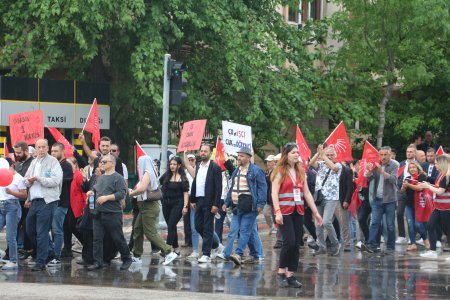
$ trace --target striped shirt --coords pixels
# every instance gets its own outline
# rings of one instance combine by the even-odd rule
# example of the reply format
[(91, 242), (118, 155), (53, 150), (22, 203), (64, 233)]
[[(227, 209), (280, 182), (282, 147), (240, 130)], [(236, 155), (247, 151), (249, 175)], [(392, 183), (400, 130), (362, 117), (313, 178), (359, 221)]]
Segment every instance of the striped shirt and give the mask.
[(234, 181), (232, 193), (232, 200), (234, 204), (237, 204), (238, 200), (238, 196), (241, 194), (250, 194), (250, 192), (247, 179), (248, 167), (244, 168), (240, 167), (236, 176), (234, 179)]

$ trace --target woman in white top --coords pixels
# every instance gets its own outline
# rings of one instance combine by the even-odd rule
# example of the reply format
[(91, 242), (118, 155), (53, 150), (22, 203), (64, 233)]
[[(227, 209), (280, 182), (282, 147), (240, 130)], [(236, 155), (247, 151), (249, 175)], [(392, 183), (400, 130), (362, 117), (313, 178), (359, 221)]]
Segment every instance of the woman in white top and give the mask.
[(10, 260), (2, 268), (2, 270), (17, 270), (18, 266), (17, 261), (18, 254), (17, 247), (17, 231), (18, 223), (21, 217), (21, 208), (19, 202), (19, 198), (23, 199), (27, 197), (27, 191), (23, 177), (15, 171), (15, 166), (11, 158), (6, 158), (9, 164), (10, 171), (14, 174), (12, 183), (6, 187), (0, 187), (0, 232), (6, 224), (6, 237), (9, 253)]

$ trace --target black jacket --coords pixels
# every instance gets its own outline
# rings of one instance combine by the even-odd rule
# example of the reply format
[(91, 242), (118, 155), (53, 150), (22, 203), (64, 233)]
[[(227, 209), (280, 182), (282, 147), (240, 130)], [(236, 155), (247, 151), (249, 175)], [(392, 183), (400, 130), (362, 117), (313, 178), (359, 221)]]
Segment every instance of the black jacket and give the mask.
[(353, 172), (351, 168), (348, 167), (343, 165), (341, 175), (339, 181), (339, 199), (342, 207), (343, 207), (343, 203), (346, 202), (350, 204), (354, 188), (353, 176)]
[(70, 206), (70, 195), (71, 185), (73, 178), (73, 169), (70, 163), (65, 159), (61, 161), (60, 160), (60, 164), (63, 172), (63, 177), (61, 191), (60, 199), (58, 205), (58, 206), (62, 207), (67, 208)]
[[(205, 202), (201, 203), (207, 207), (211, 207), (213, 206), (220, 207), (222, 190), (222, 176), (220, 167), (211, 160), (207, 172), (205, 186)], [(196, 191), (196, 187), (197, 175), (200, 163), (198, 163), (195, 170), (195, 177), (192, 185), (190, 199), (190, 203), (197, 203)]]
[[(434, 166), (431, 175), (432, 176), (427, 177), (426, 181), (427, 181), (432, 184), (435, 184), (435, 182), (439, 174), (439, 172), (436, 167), (434, 164)], [(430, 167), (430, 163), (428, 162), (426, 162), (421, 165), (426, 175), (427, 175)]]

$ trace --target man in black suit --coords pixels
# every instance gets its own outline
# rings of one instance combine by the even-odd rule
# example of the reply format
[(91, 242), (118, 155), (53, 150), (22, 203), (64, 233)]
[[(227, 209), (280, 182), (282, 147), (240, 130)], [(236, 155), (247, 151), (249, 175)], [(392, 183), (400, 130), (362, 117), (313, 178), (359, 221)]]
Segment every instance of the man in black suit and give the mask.
[(222, 187), (222, 180), (221, 169), (217, 164), (210, 160), (211, 154), (211, 147), (208, 145), (202, 145), (200, 151), (200, 162), (196, 166), (194, 179), (191, 190), (190, 201), (195, 209), (196, 207), (195, 222), (195, 228), (201, 236), (203, 240), (202, 250), (203, 256), (197, 261), (200, 263), (207, 263), (211, 261), (211, 253), (215, 257), (219, 245), (213, 241), (214, 221), (214, 217), (220, 206)]
[(429, 147), (426, 153), (427, 162), (424, 162), (422, 165), (423, 170), (427, 176), (427, 181), (432, 184), (434, 184), (439, 174), (439, 172), (436, 168), (435, 164), (436, 154), (436, 149)]

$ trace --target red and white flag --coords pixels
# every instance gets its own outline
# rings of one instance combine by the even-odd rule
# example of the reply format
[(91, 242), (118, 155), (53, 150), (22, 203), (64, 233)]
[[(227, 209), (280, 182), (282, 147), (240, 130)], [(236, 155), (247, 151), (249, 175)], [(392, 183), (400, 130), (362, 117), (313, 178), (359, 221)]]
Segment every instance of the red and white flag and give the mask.
[(66, 138), (62, 135), (60, 131), (53, 127), (46, 126), (51, 134), (55, 140), (55, 141), (60, 143), (64, 145), (65, 149), (65, 156), (66, 158), (74, 156), (73, 155), (73, 147)]
[(137, 141), (135, 141), (136, 143), (136, 161), (142, 156), (143, 156), (147, 155), (141, 146)]
[(445, 153), (442, 146), (440, 146), (436, 152), (437, 157), (438, 156), (446, 154)]
[(403, 173), (406, 167), (406, 165), (401, 166), (403, 167), (399, 167), (397, 177), (400, 177)]
[(299, 155), (301, 158), (304, 165), (306, 166), (306, 164), (311, 154), (311, 151), (300, 129), (298, 125), (297, 124), (296, 133), (296, 143), (298, 148), (299, 154)]
[(220, 167), (222, 171), (226, 171), (225, 162), (224, 147), (219, 137), (217, 137), (216, 148), (215, 150), (214, 161)]
[(343, 120), (339, 124), (326, 140), (325, 142), (328, 147), (333, 147), (336, 152), (336, 161), (339, 162), (345, 161), (349, 161), (353, 160), (352, 155), (352, 150), (350, 142), (346, 132), (345, 126)]
[(91, 107), (89, 114), (87, 118), (83, 129), (82, 132), (85, 131), (90, 132), (92, 135), (92, 141), (96, 150), (98, 151), (99, 144), (100, 140), (100, 129), (99, 118), (97, 101), (95, 98), (94, 101)]

